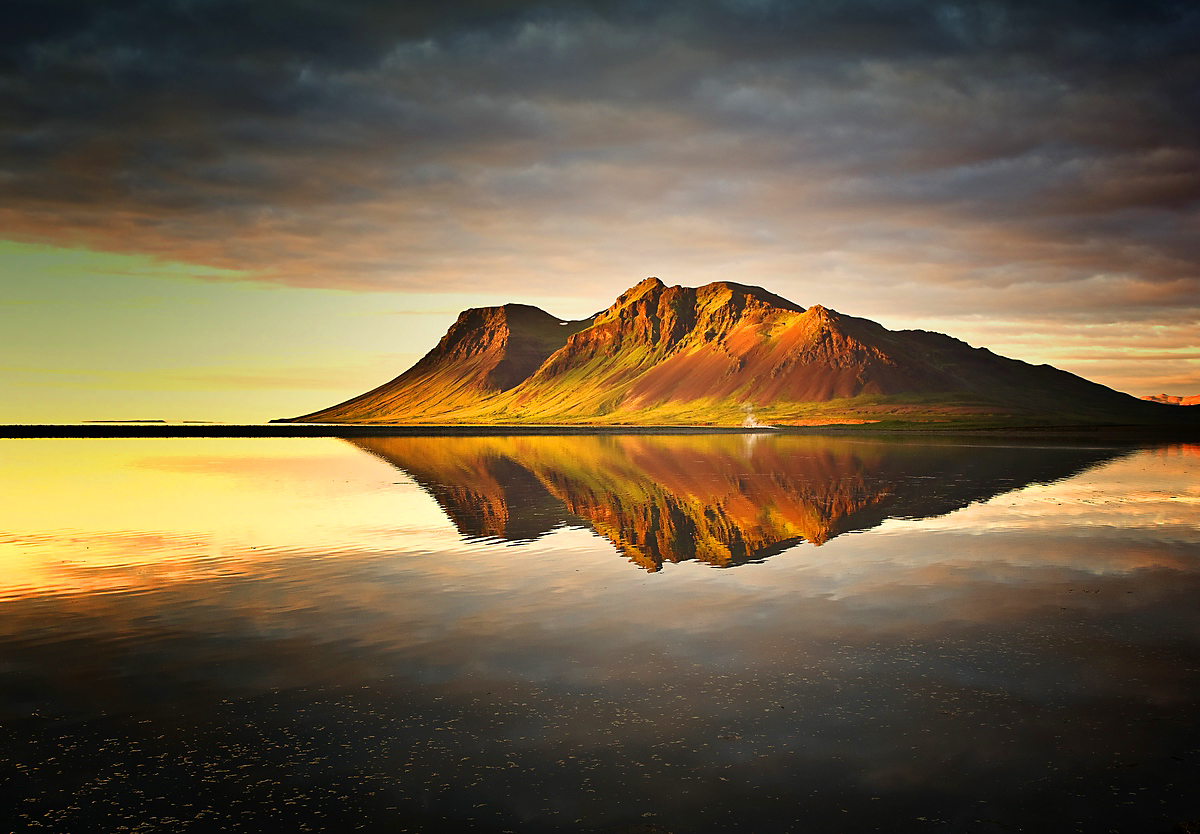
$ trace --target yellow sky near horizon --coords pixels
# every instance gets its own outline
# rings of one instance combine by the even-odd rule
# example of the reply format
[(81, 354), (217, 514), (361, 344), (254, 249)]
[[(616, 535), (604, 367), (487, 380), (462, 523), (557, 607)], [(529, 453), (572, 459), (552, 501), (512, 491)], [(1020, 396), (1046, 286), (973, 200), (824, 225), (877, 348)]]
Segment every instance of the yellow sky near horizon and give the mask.
[(381, 384), (406, 369), (435, 344), (463, 307), (504, 302), (492, 293), (404, 293), (285, 287), (222, 270), (146, 257), (0, 242), (0, 306), (6, 325), (0, 332), (0, 386), (6, 393), (0, 403), (0, 423), (75, 423), (96, 420), (186, 420), (257, 423), (314, 410)]
[[(401, 373), (433, 346), (463, 308), (512, 302), (531, 303), (564, 318), (581, 318), (612, 303), (602, 290), (551, 297), (507, 294), (496, 288), (442, 293), (293, 287), (256, 280), (254, 275), (134, 255), (0, 241), (0, 308), (3, 312), (0, 423), (75, 423), (96, 420), (188, 420), (256, 423), (315, 410), (361, 393)], [(1081, 324), (1038, 333), (1022, 322), (998, 317), (933, 316), (919, 319), (871, 315), (871, 303), (841, 311), (875, 318), (888, 327), (938, 330), (1016, 359), (1053, 365), (1138, 396), (1156, 393), (1192, 394), (1200, 391), (1200, 353), (1181, 333), (1159, 326)], [(813, 299), (791, 299), (807, 307)]]

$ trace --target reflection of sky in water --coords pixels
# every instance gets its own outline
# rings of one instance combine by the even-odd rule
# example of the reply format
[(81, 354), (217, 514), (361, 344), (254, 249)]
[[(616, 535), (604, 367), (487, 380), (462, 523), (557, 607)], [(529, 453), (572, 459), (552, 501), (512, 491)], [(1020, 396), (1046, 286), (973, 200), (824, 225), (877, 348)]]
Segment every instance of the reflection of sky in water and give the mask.
[[(942, 819), (954, 830), (1000, 830), (1000, 825), (1162, 828), (1200, 815), (1187, 784), (1199, 774), (1200, 594), (1200, 458), (1174, 449), (1118, 453), (1066, 480), (1026, 486), (930, 519), (883, 518), (875, 527), (724, 570), (688, 560), (649, 574), (619, 556), (611, 543), (585, 528), (561, 528), (528, 542), (464, 540), (428, 494), (390, 464), (338, 440), (5, 441), (0, 499), (1, 720), (11, 751), (2, 766), (38, 777), (13, 793), (71, 829), (68, 794), (84, 808), (113, 785), (97, 781), (115, 749), (127, 773), (129, 814), (161, 820), (173, 796), (215, 767), (221, 775), (197, 790), (213, 826), (236, 812), (231, 795), (261, 795), (259, 805), (311, 812), (310, 820), (462, 825), (471, 815), (484, 830), (616, 829), (651, 822), (670, 830), (786, 830), (789, 824), (916, 830)], [(56, 775), (40, 762), (66, 757), (69, 737), (77, 764)], [(312, 792), (312, 785), (337, 785), (353, 802)], [(275, 786), (251, 789), (241, 766)]]

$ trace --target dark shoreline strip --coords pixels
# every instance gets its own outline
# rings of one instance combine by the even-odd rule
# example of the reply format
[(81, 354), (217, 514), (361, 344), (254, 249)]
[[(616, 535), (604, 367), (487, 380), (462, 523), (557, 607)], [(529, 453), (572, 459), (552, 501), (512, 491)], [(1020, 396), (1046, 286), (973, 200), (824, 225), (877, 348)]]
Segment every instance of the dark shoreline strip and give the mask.
[(489, 436), (544, 435), (641, 434), (720, 434), (773, 433), (775, 429), (761, 428), (686, 426), (623, 426), (443, 425), (400, 426), (393, 425), (339, 424), (306, 424), (204, 425), (139, 423), (115, 425), (0, 425), (0, 438), (110, 438), (133, 437), (349, 437), (372, 436)]
[(524, 425), (420, 425), (312, 424), (290, 423), (242, 425), (203, 424), (136, 424), (43, 425), (0, 425), (0, 438), (134, 438), (309, 437), (464, 436), (665, 435), (796, 434), (871, 437), (895, 436), (912, 438), (955, 437), (1011, 437), (1113, 440), (1182, 441), (1200, 441), (1200, 429), (1190, 426), (1032, 426), (931, 428), (926, 426), (869, 428), (857, 425), (795, 426), (746, 428), (738, 426)]

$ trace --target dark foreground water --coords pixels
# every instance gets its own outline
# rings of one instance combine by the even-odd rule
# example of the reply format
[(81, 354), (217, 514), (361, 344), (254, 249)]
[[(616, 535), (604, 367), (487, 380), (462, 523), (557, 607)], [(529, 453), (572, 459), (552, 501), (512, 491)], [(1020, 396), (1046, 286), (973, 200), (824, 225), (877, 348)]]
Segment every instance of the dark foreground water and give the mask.
[(626, 832), (1190, 832), (1200, 830), (1200, 449), (907, 443), (792, 437), (634, 437), (508, 438), (0, 440), (0, 831), (401, 831)]

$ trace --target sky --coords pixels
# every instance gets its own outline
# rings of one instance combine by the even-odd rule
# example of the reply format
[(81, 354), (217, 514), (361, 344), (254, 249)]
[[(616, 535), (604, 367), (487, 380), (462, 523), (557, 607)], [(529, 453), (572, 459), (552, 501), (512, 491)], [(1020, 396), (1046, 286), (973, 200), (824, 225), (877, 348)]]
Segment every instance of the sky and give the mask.
[(592, 314), (647, 275), (685, 286), (730, 279), (899, 328), (935, 329), (1015, 358), (1052, 364), (1132, 394), (1200, 394), (1200, 7), (1189, 1), (1042, 0), (1038, 2), (915, 2), (907, 0), (595, 0), (591, 2), (282, 0), (8, 0), (0, 45), (0, 422), (70, 422), (105, 419), (260, 421), (316, 410), (391, 379), (432, 347), (462, 308), (520, 301), (569, 319)]

